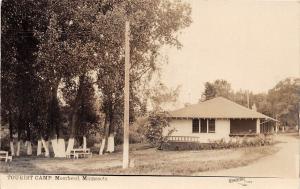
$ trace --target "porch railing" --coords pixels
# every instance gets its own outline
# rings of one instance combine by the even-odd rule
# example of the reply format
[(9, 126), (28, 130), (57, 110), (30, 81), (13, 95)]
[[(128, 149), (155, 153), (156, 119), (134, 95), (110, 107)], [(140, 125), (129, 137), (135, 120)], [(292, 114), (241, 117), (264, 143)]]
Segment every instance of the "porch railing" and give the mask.
[(200, 142), (200, 137), (184, 136), (169, 136), (166, 138), (170, 141), (183, 142)]

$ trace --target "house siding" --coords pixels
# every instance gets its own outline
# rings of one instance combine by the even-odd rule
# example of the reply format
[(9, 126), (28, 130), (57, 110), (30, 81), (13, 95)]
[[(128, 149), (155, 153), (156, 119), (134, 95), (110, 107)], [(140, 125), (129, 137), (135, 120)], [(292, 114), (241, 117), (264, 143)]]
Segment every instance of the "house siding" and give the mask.
[(163, 130), (163, 134), (166, 136), (169, 130), (173, 129), (173, 127), (176, 131), (171, 134), (171, 136), (184, 136), (199, 137), (199, 141), (205, 143), (215, 140), (226, 139), (224, 140), (229, 140), (230, 128), (230, 121), (228, 120), (224, 120), (216, 119), (215, 124), (215, 133), (192, 133), (192, 119), (185, 119), (187, 120), (181, 119), (173, 119), (170, 123), (170, 127), (166, 128)]

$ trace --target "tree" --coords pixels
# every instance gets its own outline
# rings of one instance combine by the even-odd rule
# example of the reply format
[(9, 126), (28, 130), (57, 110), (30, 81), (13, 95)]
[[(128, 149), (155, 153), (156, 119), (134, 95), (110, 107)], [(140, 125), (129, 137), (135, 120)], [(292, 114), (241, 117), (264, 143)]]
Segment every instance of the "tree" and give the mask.
[(32, 111), (32, 107), (36, 106), (33, 95), (39, 91), (35, 88), (39, 85), (39, 80), (36, 76), (34, 67), (36, 60), (34, 54), (37, 50), (37, 44), (38, 42), (34, 35), (33, 28), (41, 31), (42, 27), (34, 27), (43, 22), (43, 8), (46, 1), (40, 1), (36, 3), (29, 1), (16, 2), (14, 1), (2, 1), (2, 14), (1, 21), (2, 25), (1, 32), (2, 42), (1, 56), (2, 60), (1, 75), (1, 88), (6, 90), (1, 94), (3, 104), (2, 108), (6, 111), (1, 112), (2, 116), (8, 116), (8, 121), (10, 126), (11, 144), (11, 148), (12, 154), (14, 154), (13, 137), (14, 132), (18, 134), (18, 140), (17, 155), (19, 155), (20, 145), (20, 140), (23, 139), (27, 141), (28, 151), (29, 156), (31, 152), (32, 129), (34, 129), (33, 122), (35, 122), (34, 112)]
[(220, 96), (224, 97), (228, 99), (232, 99), (233, 98), (232, 96), (233, 94), (230, 83), (229, 83), (225, 80), (218, 80), (220, 79), (216, 80), (212, 83), (208, 82), (205, 83), (205, 89), (202, 95), (203, 95), (203, 98), (199, 100), (202, 101), (208, 100), (219, 96)]
[(174, 89), (169, 88), (162, 83), (161, 82), (157, 82), (154, 87), (151, 87), (144, 92), (145, 95), (149, 100), (150, 101), (152, 110), (150, 111), (159, 112), (164, 111), (167, 106), (171, 104), (176, 102), (178, 98), (180, 87), (178, 87)]
[(276, 84), (276, 86), (269, 90), (268, 93), (260, 93), (256, 94), (245, 90), (240, 90), (236, 92), (232, 91), (229, 83), (223, 80), (217, 80), (213, 83), (205, 82), (205, 90), (203, 94), (205, 99), (209, 99), (218, 96), (224, 96), (232, 100), (237, 103), (247, 107), (247, 95), (249, 95), (249, 100), (250, 108), (254, 103), (257, 108), (257, 111), (274, 118), (278, 119), (280, 123), (285, 126), (293, 126), (297, 125), (298, 117), (298, 106), (300, 99), (300, 78), (288, 78), (283, 80)]
[(200, 101), (201, 101), (209, 100), (216, 97), (217, 95), (217, 93), (215, 88), (213, 84), (209, 82), (206, 82), (205, 85), (205, 91), (203, 93), (203, 98), (200, 99)]
[(232, 99), (232, 91), (231, 84), (225, 80), (216, 80), (214, 83), (214, 88), (215, 86), (217, 96), (221, 96), (229, 99)]
[(277, 117), (282, 125), (287, 126), (293, 126), (297, 125), (298, 117), (298, 104), (300, 100), (300, 85), (299, 83), (300, 79), (298, 78), (288, 78), (286, 79), (281, 81), (273, 88), (268, 92), (268, 102), (270, 103), (271, 107), (271, 111), (273, 115), (273, 117)]
[(113, 12), (96, 18), (93, 30), (98, 34), (103, 35), (102, 44), (102, 50), (97, 52), (98, 57), (102, 57), (103, 64), (99, 64), (98, 75), (98, 84), (101, 94), (103, 100), (102, 109), (105, 116), (105, 124), (106, 130), (105, 138), (114, 133), (120, 131), (123, 114), (123, 97), (124, 75), (124, 24), (127, 17), (131, 22), (131, 53), (130, 84), (130, 113), (132, 121), (136, 112), (142, 104), (137, 97), (142, 85), (150, 79), (152, 73), (159, 69), (157, 59), (159, 56), (159, 49), (164, 45), (172, 45), (180, 48), (181, 45), (177, 38), (176, 33), (190, 24), (190, 7), (186, 4), (179, 1), (174, 2), (158, 0), (148, 1), (144, 0), (134, 1), (125, 1), (114, 8)]
[[(113, 8), (111, 4), (118, 1), (105, 2), (93, 1), (81, 1), (79, 2), (62, 0), (64, 1), (55, 1), (48, 4), (47, 12), (49, 23), (46, 32), (36, 32), (36, 34), (40, 40), (38, 56), (39, 69), (39, 73), (47, 83), (51, 92), (51, 100), (49, 110), (49, 122), (52, 129), (52, 144), (58, 147), (54, 152), (63, 152), (57, 155), (60, 156), (64, 156), (64, 142), (63, 138), (65, 134), (62, 132), (60, 116), (61, 112), (60, 111), (59, 101), (57, 96), (59, 87), (65, 81), (71, 80), (77, 77), (81, 78), (90, 71), (96, 69), (95, 65), (101, 61), (100, 57), (94, 56), (96, 51), (100, 49), (97, 45), (101, 37), (91, 33), (92, 29), (86, 22), (92, 23), (94, 18), (98, 15), (108, 11)], [(70, 116), (73, 121), (70, 121), (70, 139), (73, 140), (76, 125), (75, 122), (80, 104), (78, 101), (81, 94), (79, 89), (78, 91), (77, 97), (71, 107)], [(88, 11), (89, 14), (84, 14), (84, 11)], [(68, 6), (68, 10), (64, 8)]]
[[(48, 1), (44, 0), (39, 2), (25, 1), (21, 3), (10, 1), (4, 1), (4, 13), (1, 21), (5, 24), (2, 30), (2, 37), (8, 50), (3, 54), (5, 63), (3, 69), (5, 77), (0, 77), (3, 84), (2, 88), (14, 93), (9, 97), (8, 93), (3, 93), (8, 100), (1, 114), (16, 121), (12, 124), (15, 128), (11, 129), (12, 133), (16, 131), (29, 140), (38, 133), (41, 140), (50, 138), (56, 157), (64, 156), (64, 142), (63, 137), (67, 134), (64, 129), (61, 100), (58, 95), (60, 88), (66, 87), (68, 81), (83, 77), (92, 71), (97, 71), (97, 82), (102, 100), (101, 110), (105, 115), (105, 124), (107, 129), (106, 136), (120, 129), (122, 113), (123, 78), (124, 74), (123, 64), (124, 60), (124, 24), (126, 17), (131, 20), (132, 47), (130, 92), (131, 96), (130, 107), (132, 121), (142, 105), (138, 97), (140, 90), (140, 85), (146, 82), (151, 75), (158, 67), (157, 59), (160, 47), (164, 45), (172, 45), (180, 48), (181, 45), (177, 38), (177, 32), (190, 24), (190, 7), (186, 4), (179, 1), (159, 0), (150, 1), (142, 0), (135, 2), (128, 0), (108, 0), (70, 1), (66, 0), (56, 1)], [(74, 102), (70, 102), (70, 117), (75, 120), (84, 120), (88, 119), (85, 114), (80, 114), (82, 98), (81, 83), (76, 91)], [(70, 121), (70, 129), (76, 128), (75, 122)], [(11, 31), (18, 31), (14, 37), (10, 36)]]
[[(73, 148), (74, 144), (74, 138), (79, 136), (84, 138), (93, 131), (99, 130), (98, 126), (99, 124), (99, 108), (96, 101), (98, 100), (95, 95), (95, 91), (92, 78), (88, 75), (82, 75), (76, 80), (65, 81), (66, 86), (62, 90), (63, 95), (69, 110), (72, 113), (69, 113), (69, 123), (71, 124), (69, 137), (69, 141), (67, 149), (67, 152)], [(86, 144), (84, 142), (84, 147)], [(76, 109), (73, 108), (76, 107)]]

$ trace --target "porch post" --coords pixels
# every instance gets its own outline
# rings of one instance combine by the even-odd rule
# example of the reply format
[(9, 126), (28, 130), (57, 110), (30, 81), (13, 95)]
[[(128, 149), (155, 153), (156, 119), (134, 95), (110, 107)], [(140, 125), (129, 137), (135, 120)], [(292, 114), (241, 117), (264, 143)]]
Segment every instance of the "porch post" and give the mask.
[(259, 134), (260, 132), (260, 121), (259, 117), (256, 121), (256, 133)]

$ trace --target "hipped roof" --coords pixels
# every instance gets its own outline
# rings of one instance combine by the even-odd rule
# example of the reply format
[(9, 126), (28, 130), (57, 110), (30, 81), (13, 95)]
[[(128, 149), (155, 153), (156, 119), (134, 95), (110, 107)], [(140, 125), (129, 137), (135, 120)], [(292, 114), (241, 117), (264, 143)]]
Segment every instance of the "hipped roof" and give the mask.
[(216, 98), (202, 102), (183, 108), (173, 111), (169, 112), (171, 118), (210, 118), (231, 119), (229, 118), (236, 119), (256, 119), (254, 118), (269, 119), (275, 121), (277, 120), (251, 109), (247, 108), (229, 100), (222, 97), (216, 97)]

